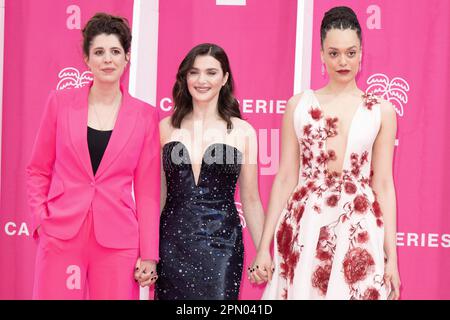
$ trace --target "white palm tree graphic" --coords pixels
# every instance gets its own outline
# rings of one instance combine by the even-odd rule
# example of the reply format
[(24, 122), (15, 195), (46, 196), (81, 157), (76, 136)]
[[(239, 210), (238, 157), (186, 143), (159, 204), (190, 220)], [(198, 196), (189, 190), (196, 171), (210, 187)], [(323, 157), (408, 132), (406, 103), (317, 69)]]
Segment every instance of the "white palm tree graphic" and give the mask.
[(92, 74), (90, 71), (86, 71), (81, 74), (76, 68), (71, 67), (67, 67), (60, 71), (58, 77), (61, 79), (58, 84), (56, 89), (61, 90), (73, 88), (79, 88), (84, 86), (93, 80)]
[(371, 76), (367, 79), (367, 84), (370, 86), (366, 89), (366, 93), (370, 92), (385, 99), (393, 104), (395, 109), (399, 116), (403, 116), (404, 112), (404, 104), (408, 103), (408, 98), (407, 93), (410, 89), (409, 84), (402, 78), (396, 77), (389, 81), (389, 77), (382, 73), (378, 73)]

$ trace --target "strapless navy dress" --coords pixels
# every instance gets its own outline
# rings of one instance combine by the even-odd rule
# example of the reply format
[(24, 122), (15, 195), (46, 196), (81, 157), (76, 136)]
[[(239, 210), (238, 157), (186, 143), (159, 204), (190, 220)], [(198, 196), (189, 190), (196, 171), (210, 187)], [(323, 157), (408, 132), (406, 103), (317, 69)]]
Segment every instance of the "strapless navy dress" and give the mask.
[(211, 144), (203, 155), (198, 184), (196, 184), (188, 151), (185, 145), (177, 140), (163, 145), (163, 168), (165, 173), (167, 186), (167, 198), (160, 219), (160, 261), (157, 266), (158, 278), (155, 288), (155, 298), (162, 300), (238, 300), (242, 272), (244, 251), (241, 225), (234, 199), (236, 184), (241, 170), (242, 154), (237, 148), (221, 143)]

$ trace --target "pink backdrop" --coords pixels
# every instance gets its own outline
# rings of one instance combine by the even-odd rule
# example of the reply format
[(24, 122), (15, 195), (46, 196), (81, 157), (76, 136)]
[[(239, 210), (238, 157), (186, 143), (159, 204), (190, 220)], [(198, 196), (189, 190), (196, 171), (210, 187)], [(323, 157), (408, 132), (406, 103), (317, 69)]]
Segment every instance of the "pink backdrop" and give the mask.
[[(450, 173), (446, 166), (446, 158), (449, 148), (446, 128), (450, 115), (447, 111), (449, 80), (449, 37), (450, 3), (446, 0), (355, 0), (351, 1), (315, 0), (312, 73), (312, 88), (316, 89), (324, 85), (326, 80), (320, 74), (320, 51), (319, 26), (324, 12), (335, 5), (349, 4), (358, 14), (363, 30), (364, 43), (363, 70), (358, 79), (361, 88), (376, 90), (394, 103), (398, 110), (398, 145), (395, 158), (395, 176), (398, 204), (398, 239), (400, 267), (403, 285), (402, 299), (449, 299), (450, 239), (450, 204), (446, 197), (449, 192)], [(88, 77), (82, 60), (80, 28), (95, 11), (107, 11), (132, 18), (133, 0), (105, 0), (101, 1), (79, 0), (6, 0), (2, 162), (2, 188), (0, 212), (0, 299), (30, 299), (32, 286), (35, 244), (29, 234), (29, 216), (25, 193), (24, 175), (31, 148), (48, 92), (53, 89), (81, 85)], [(280, 123), (286, 100), (293, 94), (296, 15), (297, 0), (281, 0), (275, 1), (247, 0), (245, 6), (217, 6), (215, 0), (162, 0), (160, 5), (158, 76), (157, 103), (162, 116), (170, 114), (171, 105), (170, 96), (178, 64), (191, 47), (202, 42), (213, 42), (222, 46), (229, 56), (243, 115), (258, 130), (260, 150), (260, 193), (266, 209), (271, 184), (278, 167)], [(244, 275), (240, 299), (259, 299), (263, 288), (250, 285)], [(245, 228), (246, 267), (255, 254), (249, 234)]]

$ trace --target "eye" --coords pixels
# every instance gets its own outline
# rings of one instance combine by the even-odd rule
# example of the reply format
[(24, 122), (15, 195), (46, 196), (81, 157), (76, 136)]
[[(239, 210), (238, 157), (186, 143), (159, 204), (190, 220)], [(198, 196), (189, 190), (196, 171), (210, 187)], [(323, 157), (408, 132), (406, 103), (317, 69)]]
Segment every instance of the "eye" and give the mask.
[(333, 57), (333, 58), (338, 56), (338, 52), (334, 51), (332, 51), (328, 54), (332, 57)]
[(209, 75), (213, 76), (217, 74), (217, 72), (215, 71), (209, 71), (208, 74)]
[(113, 49), (112, 53), (115, 55), (120, 55), (121, 53), (122, 52), (118, 49)]
[(356, 55), (356, 51), (351, 51), (349, 52), (348, 53), (349, 58), (350, 57), (354, 57)]
[(188, 73), (188, 75), (195, 75), (199, 73), (195, 70), (190, 70)]
[(96, 50), (94, 51), (94, 55), (95, 55), (99, 56), (103, 54), (103, 50)]

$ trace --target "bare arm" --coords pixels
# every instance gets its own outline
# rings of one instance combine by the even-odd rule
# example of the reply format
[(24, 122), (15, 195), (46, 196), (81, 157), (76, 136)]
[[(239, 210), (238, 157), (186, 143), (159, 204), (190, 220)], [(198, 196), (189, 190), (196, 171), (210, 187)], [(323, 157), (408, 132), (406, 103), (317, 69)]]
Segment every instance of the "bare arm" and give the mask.
[(257, 148), (257, 141), (256, 134), (253, 128), (249, 127), (246, 131), (248, 133), (244, 152), (244, 160), (239, 178), (240, 196), (243, 208), (244, 216), (247, 223), (256, 249), (258, 248), (262, 233), (264, 222), (264, 213), (259, 194), (258, 179)]
[(372, 187), (376, 194), (383, 216), (385, 232), (384, 241), (384, 249), (387, 260), (385, 274), (385, 280), (392, 282), (393, 288), (393, 299), (398, 298), (400, 282), (398, 274), (397, 261), (396, 238), (396, 198), (392, 168), (395, 140), (397, 127), (395, 110), (390, 103), (383, 101), (381, 108), (381, 128), (375, 141), (373, 148), (372, 165), (374, 173), (372, 179)]
[[(276, 225), (281, 213), (298, 182), (298, 177), (300, 162), (300, 151), (293, 120), (294, 111), (302, 95), (296, 95), (289, 100), (286, 109), (283, 119), (282, 130), (280, 167), (273, 183), (262, 236), (257, 255), (253, 264), (250, 274), (251, 281), (259, 283), (263, 280), (271, 280), (273, 268), (272, 260), (270, 254), (270, 246), (274, 236)], [(263, 274), (266, 270), (267, 275)]]
[(291, 98), (288, 103), (283, 119), (282, 129), (281, 150), (281, 157), (280, 166), (272, 186), (266, 220), (264, 226), (263, 234), (259, 248), (260, 250), (269, 251), (274, 234), (276, 225), (280, 215), (288, 199), (298, 182), (298, 177), (300, 161), (300, 155), (299, 146), (293, 123), (293, 114), (300, 98), (300, 94)]
[(160, 202), (161, 214), (165, 205), (167, 196), (167, 190), (165, 173), (163, 167), (162, 158), (162, 154), (161, 156), (161, 189), (160, 198)]

